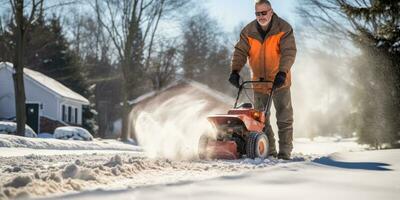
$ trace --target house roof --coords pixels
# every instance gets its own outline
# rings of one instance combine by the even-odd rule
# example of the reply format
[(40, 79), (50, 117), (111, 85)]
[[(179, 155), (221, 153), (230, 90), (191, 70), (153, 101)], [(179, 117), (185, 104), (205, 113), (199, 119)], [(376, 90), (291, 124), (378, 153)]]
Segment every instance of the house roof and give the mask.
[(182, 79), (174, 82), (158, 91), (153, 91), (145, 94), (136, 98), (128, 102), (130, 105), (134, 105), (147, 100), (150, 98), (154, 97), (168, 90), (184, 84), (192, 87), (195, 88), (203, 93), (216, 99), (221, 102), (225, 103), (229, 105), (233, 103), (234, 102), (234, 98), (225, 94), (208, 87), (208, 86), (198, 82), (191, 80), (186, 79)]
[[(59, 82), (39, 72), (26, 68), (24, 68), (24, 75), (25, 75), (30, 78), (35, 82), (44, 87), (48, 89), (52, 92), (61, 97), (81, 102), (82, 103), (87, 105), (89, 103), (88, 99), (73, 91)], [(13, 72), (13, 64), (8, 62), (0, 62), (0, 69), (4, 67)]]

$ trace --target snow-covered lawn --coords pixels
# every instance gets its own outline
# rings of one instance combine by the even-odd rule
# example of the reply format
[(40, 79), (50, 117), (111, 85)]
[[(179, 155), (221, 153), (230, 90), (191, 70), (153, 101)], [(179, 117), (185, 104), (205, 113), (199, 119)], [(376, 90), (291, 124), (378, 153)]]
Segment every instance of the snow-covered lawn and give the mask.
[[(185, 199), (239, 199), (255, 197), (262, 198), (271, 195), (272, 199), (292, 199), (297, 196), (310, 199), (330, 198), (330, 195), (338, 194), (340, 196), (366, 197), (362, 199), (375, 199), (379, 197), (390, 199), (395, 192), (399, 192), (399, 158), (393, 159), (400, 151), (395, 150), (383, 151), (363, 151), (364, 147), (356, 144), (353, 140), (343, 140), (335, 138), (317, 138), (312, 141), (305, 139), (296, 139), (293, 160), (285, 161), (272, 158), (261, 160), (243, 159), (232, 161), (223, 160), (211, 161), (194, 160), (190, 161), (176, 161), (165, 159), (148, 159), (140, 148), (134, 145), (113, 140), (106, 140), (80, 141), (19, 137), (7, 135), (0, 135), (0, 199), (38, 197), (46, 196), (52, 199)], [(364, 196), (364, 189), (368, 195)], [(392, 183), (386, 185), (382, 182)]]
[[(60, 140), (52, 138), (32, 138), (20, 137), (12, 135), (0, 135), (0, 156), (12, 156), (10, 155), (1, 153), (2, 149), (1, 147), (14, 148), (23, 148), (53, 150), (119, 150), (136, 151), (140, 150), (140, 147), (127, 143), (120, 142), (115, 140), (102, 140), (86, 141), (64, 140)], [(29, 153), (35, 153), (36, 150), (33, 150)], [(18, 154), (19, 152), (17, 151), (14, 153)]]

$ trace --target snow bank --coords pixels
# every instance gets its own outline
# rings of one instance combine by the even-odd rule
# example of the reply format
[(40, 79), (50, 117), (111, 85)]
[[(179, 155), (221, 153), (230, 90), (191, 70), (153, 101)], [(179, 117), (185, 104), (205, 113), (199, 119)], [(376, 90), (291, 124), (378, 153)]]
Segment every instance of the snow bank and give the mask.
[[(17, 128), (17, 124), (14, 122), (0, 121), (0, 134), (10, 134), (15, 135), (16, 133)], [(25, 125), (25, 137), (37, 137), (36, 133), (27, 125)]]
[(87, 141), (65, 140), (60, 140), (52, 138), (45, 139), (41, 138), (28, 138), (11, 135), (0, 135), (0, 147), (17, 148), (45, 149), (64, 150), (111, 150), (134, 151), (140, 151), (141, 148), (135, 145), (130, 144), (115, 140), (99, 140)]
[(93, 140), (93, 136), (85, 129), (81, 127), (67, 126), (63, 126), (65, 127), (58, 127), (54, 132), (54, 138), (58, 139), (71, 140), (76, 140), (89, 141)]

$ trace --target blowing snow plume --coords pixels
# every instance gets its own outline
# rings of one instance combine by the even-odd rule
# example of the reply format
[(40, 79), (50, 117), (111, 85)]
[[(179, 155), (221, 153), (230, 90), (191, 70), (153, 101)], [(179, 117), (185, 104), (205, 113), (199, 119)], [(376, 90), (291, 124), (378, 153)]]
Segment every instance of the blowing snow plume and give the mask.
[(183, 83), (179, 83), (168, 88), (150, 97), (143, 100), (132, 110), (133, 126), (138, 142), (144, 149), (148, 157), (153, 158), (165, 158), (177, 160), (183, 160), (194, 159), (198, 157), (198, 143), (201, 135), (207, 133), (212, 133), (213, 129), (211, 125), (207, 120), (208, 115), (212, 114), (225, 113), (232, 101), (231, 98), (200, 84), (190, 81), (184, 81)]

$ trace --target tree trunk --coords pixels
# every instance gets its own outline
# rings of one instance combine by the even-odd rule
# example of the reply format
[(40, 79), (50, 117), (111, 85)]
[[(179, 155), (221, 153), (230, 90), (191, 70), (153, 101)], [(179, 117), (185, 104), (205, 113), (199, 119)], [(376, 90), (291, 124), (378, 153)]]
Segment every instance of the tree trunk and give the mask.
[(14, 67), (15, 71), (13, 75), (14, 84), (15, 98), (15, 105), (17, 125), (17, 135), (21, 136), (25, 136), (26, 113), (25, 108), (25, 103), (26, 99), (25, 94), (23, 74), (23, 60), (24, 38), (24, 31), (25, 33), (24, 27), (23, 10), (24, 0), (16, 0), (16, 16), (17, 32), (15, 37), (16, 45), (14, 60)]
[(132, 88), (128, 88), (128, 83), (129, 79), (128, 75), (129, 70), (132, 70), (138, 68), (138, 66), (135, 66), (132, 62), (132, 45), (135, 38), (139, 36), (136, 34), (140, 25), (137, 22), (136, 13), (132, 12), (130, 17), (130, 21), (128, 30), (128, 34), (125, 42), (124, 49), (124, 57), (122, 63), (121, 69), (122, 75), (122, 89), (123, 93), (122, 120), (121, 141), (127, 141), (130, 135), (129, 125), (129, 121), (130, 107), (128, 103), (128, 95)]
[[(123, 98), (122, 115), (122, 119), (121, 140), (124, 141), (128, 141), (129, 135), (129, 119), (130, 107), (128, 104), (128, 100), (127, 98), (128, 94), (126, 80), (124, 80), (122, 84)], [(124, 77), (123, 79), (125, 79)]]

